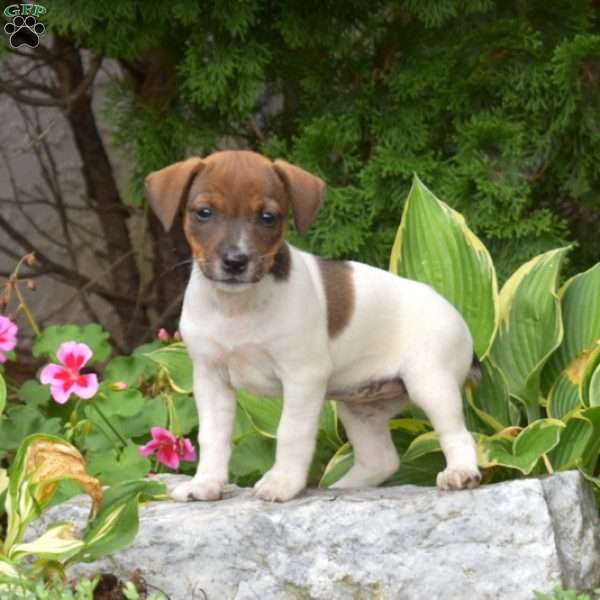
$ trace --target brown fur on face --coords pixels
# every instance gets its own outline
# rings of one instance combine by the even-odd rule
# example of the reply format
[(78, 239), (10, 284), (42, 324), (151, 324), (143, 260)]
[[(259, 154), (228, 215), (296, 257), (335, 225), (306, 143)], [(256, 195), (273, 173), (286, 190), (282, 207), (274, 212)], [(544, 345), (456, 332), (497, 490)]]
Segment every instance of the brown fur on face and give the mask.
[[(251, 283), (260, 280), (266, 273), (273, 272), (277, 280), (282, 280), (281, 269), (286, 263), (284, 240), (287, 229), (288, 213), (292, 210), (299, 231), (304, 232), (316, 216), (324, 198), (324, 182), (299, 168), (279, 160), (274, 163), (258, 154), (247, 151), (224, 151), (215, 153), (204, 159), (189, 159), (149, 175), (146, 181), (147, 192), (153, 208), (167, 230), (171, 226), (179, 203), (183, 203), (184, 231), (197, 263), (208, 278), (229, 283)], [(249, 257), (248, 267), (242, 274), (231, 276), (224, 272), (222, 264), (225, 253), (238, 249)], [(259, 217), (264, 210), (276, 216), (275, 223), (265, 224)], [(212, 210), (210, 218), (200, 218), (203, 207)]]

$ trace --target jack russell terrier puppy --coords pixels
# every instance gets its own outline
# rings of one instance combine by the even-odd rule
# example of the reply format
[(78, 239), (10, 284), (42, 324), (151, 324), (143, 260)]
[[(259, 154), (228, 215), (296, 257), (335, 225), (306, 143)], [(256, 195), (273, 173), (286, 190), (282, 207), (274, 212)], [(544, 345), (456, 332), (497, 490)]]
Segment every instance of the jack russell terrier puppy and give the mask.
[(180, 329), (193, 363), (194, 394), (199, 416), (200, 460), (195, 478), (175, 488), (171, 496), (177, 500), (218, 500), (227, 481), (236, 402), (235, 390), (241, 388), (262, 396), (283, 396), (283, 411), (277, 432), (276, 463), (255, 486), (255, 496), (268, 501), (288, 501), (304, 489), (315, 447), (321, 409), (326, 398), (337, 400), (340, 417), (354, 451), (354, 465), (334, 487), (351, 488), (380, 485), (399, 468), (399, 459), (388, 429), (388, 422), (408, 399), (425, 411), (437, 432), (448, 467), (436, 477), (439, 489), (474, 488), (480, 481), (474, 442), (463, 421), (461, 390), (467, 378), (478, 370), (471, 334), (458, 311), (430, 287), (360, 263), (325, 260), (289, 245), (285, 240), (288, 218), (292, 213), (298, 233), (304, 234), (316, 217), (325, 197), (325, 184), (321, 179), (282, 160), (271, 160), (250, 151), (225, 151), (173, 164), (146, 177), (146, 190), (153, 210), (168, 231), (182, 206), (184, 230), (193, 256), (193, 270), (184, 297)]

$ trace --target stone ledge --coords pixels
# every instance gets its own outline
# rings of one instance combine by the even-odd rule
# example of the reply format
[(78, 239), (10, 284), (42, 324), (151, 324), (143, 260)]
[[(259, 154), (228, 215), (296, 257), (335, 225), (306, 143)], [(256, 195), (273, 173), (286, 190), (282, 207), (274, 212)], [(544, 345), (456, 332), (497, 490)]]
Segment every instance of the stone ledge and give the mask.
[[(549, 591), (557, 584), (586, 590), (600, 584), (600, 559), (599, 520), (592, 492), (578, 472), (567, 472), (543, 479), (527, 479), (486, 486), (473, 491), (439, 492), (433, 488), (406, 486), (350, 491), (311, 490), (287, 504), (268, 504), (253, 498), (249, 490), (237, 489), (220, 502), (179, 504), (173, 502), (153, 503), (140, 510), (140, 532), (133, 546), (109, 559), (75, 568), (77, 573), (93, 573), (103, 568), (125, 578), (140, 568), (148, 582), (167, 592), (172, 600), (202, 599), (201, 588), (209, 600), (288, 599), (346, 600), (364, 599), (492, 599), (531, 600), (534, 590)], [(82, 524), (87, 514), (87, 504), (79, 498), (51, 511), (49, 520), (72, 520)], [(187, 478), (180, 476), (165, 476), (170, 486)]]

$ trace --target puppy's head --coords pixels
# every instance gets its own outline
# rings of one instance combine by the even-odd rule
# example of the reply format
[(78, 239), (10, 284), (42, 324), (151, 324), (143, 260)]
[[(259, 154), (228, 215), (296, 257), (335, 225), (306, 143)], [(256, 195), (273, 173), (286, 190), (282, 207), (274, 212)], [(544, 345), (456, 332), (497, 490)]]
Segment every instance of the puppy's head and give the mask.
[(168, 232), (179, 209), (183, 206), (183, 227), (195, 260), (206, 277), (219, 283), (220, 287), (233, 288), (256, 282), (273, 270), (284, 242), (289, 212), (293, 213), (296, 227), (301, 234), (305, 232), (316, 217), (324, 198), (325, 186), (321, 179), (282, 160), (271, 161), (256, 153), (245, 151), (226, 151), (215, 153), (203, 159), (191, 158), (150, 174), (145, 183), (148, 198), (154, 211)]

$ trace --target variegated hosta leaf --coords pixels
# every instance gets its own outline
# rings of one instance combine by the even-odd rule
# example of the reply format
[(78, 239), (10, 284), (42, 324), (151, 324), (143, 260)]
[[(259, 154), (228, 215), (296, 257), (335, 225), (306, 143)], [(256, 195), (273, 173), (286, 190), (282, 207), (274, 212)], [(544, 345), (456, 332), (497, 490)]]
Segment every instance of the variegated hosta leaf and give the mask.
[(70, 523), (65, 524), (53, 524), (42, 536), (31, 542), (27, 543), (15, 544), (10, 550), (9, 557), (14, 560), (19, 560), (27, 555), (33, 555), (37, 557), (49, 560), (63, 560), (69, 558), (79, 551), (84, 545), (83, 541), (75, 537), (75, 526)]
[(586, 418), (592, 424), (593, 432), (586, 448), (584, 452), (580, 466), (581, 470), (589, 474), (593, 474), (596, 470), (598, 459), (600, 452), (600, 406), (595, 406), (580, 411), (581, 416)]
[(8, 524), (3, 550), (8, 553), (13, 544), (20, 542), (28, 524), (37, 517), (53, 497), (60, 480), (68, 479), (81, 486), (92, 499), (94, 510), (99, 505), (102, 493), (99, 481), (87, 474), (83, 457), (75, 447), (60, 438), (45, 434), (34, 434), (24, 439), (19, 448), (11, 469), (6, 504)]
[(143, 356), (151, 360), (165, 369), (170, 384), (174, 390), (180, 393), (187, 394), (191, 393), (193, 388), (193, 378), (192, 363), (190, 358), (184, 345), (180, 343), (165, 347), (143, 354)]
[(580, 413), (574, 413), (566, 420), (566, 426), (561, 433), (559, 444), (552, 449), (548, 455), (549, 462), (553, 470), (566, 470), (575, 468), (581, 464), (584, 458), (584, 454), (593, 434), (593, 426), (590, 420), (586, 418)]
[(437, 198), (415, 175), (405, 206), (390, 258), (390, 272), (429, 284), (456, 307), (468, 324), (474, 339), (476, 352), (479, 357), (485, 357), (497, 328), (498, 299), (496, 276), (492, 260), (486, 248), (467, 226), (462, 216)]
[(261, 398), (248, 393), (242, 390), (237, 393), (237, 401), (242, 410), (244, 411), (252, 423), (256, 431), (262, 435), (273, 438), (275, 437), (281, 414), (283, 404), (281, 398)]
[(543, 391), (549, 390), (561, 373), (566, 370), (569, 374), (570, 378), (574, 386), (578, 386), (585, 371), (586, 364), (592, 353), (600, 344), (600, 262), (592, 268), (569, 279), (561, 288), (560, 294), (564, 331), (563, 339), (559, 347), (550, 358), (542, 373)]
[(466, 395), (467, 401), (477, 416), (496, 433), (509, 426), (514, 424), (512, 412), (507, 380), (501, 370), (492, 363), (488, 358), (482, 362), (482, 379), (479, 385), (467, 388)]
[(354, 460), (353, 451), (351, 446), (349, 443), (345, 443), (336, 452), (327, 465), (319, 483), (319, 487), (325, 488), (329, 487), (344, 476), (349, 471), (353, 464)]
[(138, 511), (138, 503), (154, 498), (165, 497), (166, 491), (164, 485), (157, 481), (137, 480), (117, 484), (105, 491), (98, 513), (85, 530), (83, 538), (84, 546), (69, 562), (86, 561), (93, 561), (105, 555), (118, 551), (133, 542), (137, 533), (139, 524)]
[(590, 355), (585, 368), (579, 387), (580, 396), (585, 406), (595, 406), (600, 405), (600, 388), (598, 387), (600, 383), (600, 346), (597, 346)]
[(515, 469), (526, 475), (530, 474), (537, 464), (541, 457), (549, 452), (559, 443), (561, 433), (565, 426), (564, 422), (554, 419), (542, 419), (531, 424), (520, 432), (517, 436), (513, 437), (514, 427), (490, 437), (479, 434), (475, 435), (478, 451), (478, 459), (483, 469), (495, 466), (502, 466)]
[(436, 431), (431, 431), (421, 435), (414, 440), (413, 441), (402, 458), (403, 461), (413, 461), (423, 456), (432, 452), (439, 452), (441, 449)]
[(595, 370), (590, 380), (590, 383), (588, 389), (589, 402), (590, 406), (600, 406), (600, 365)]
[(0, 497), (7, 488), (9, 479), (8, 481), (7, 471), (4, 469), (0, 469)]
[(521, 266), (507, 281), (500, 292), (500, 315), (498, 331), (490, 352), (491, 360), (503, 371), (509, 386), (510, 393), (525, 404), (530, 422), (539, 416), (539, 374), (547, 358), (559, 345), (563, 335), (560, 305), (556, 292), (556, 283), (561, 263), (568, 248), (561, 248), (544, 253)]
[(584, 406), (591, 406), (600, 405), (600, 390), (597, 386), (600, 380), (596, 379), (595, 389), (592, 385), (596, 371), (600, 373), (600, 345), (594, 349), (580, 353), (558, 377), (551, 388), (548, 397), (548, 411), (550, 416), (561, 418), (576, 408)]
[(556, 418), (562, 418), (570, 412), (581, 405), (578, 386), (574, 385), (567, 372), (563, 371), (555, 382), (549, 392), (547, 408), (549, 416)]
[[(6, 558), (0, 555), (0, 583), (3, 578), (11, 578), (9, 579), (18, 578), (19, 574), (13, 562)], [(1, 586), (0, 591), (1, 593)]]

